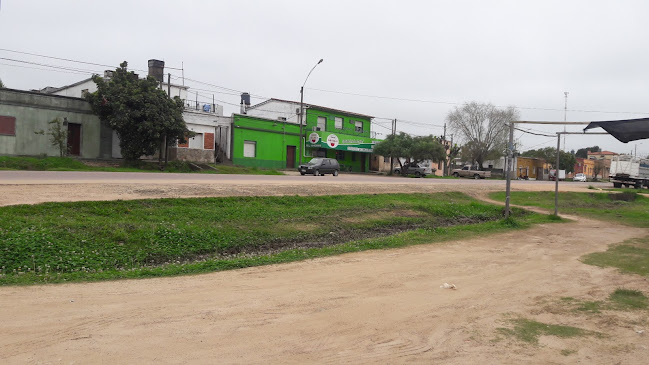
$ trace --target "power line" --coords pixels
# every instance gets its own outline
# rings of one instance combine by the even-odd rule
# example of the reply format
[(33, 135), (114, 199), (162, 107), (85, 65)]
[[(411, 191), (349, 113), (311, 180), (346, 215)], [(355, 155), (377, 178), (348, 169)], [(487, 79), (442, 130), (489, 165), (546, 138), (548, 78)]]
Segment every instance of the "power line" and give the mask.
[[(307, 89), (318, 91), (332, 93), (355, 96), (367, 97), (372, 98), (392, 100), (413, 102), (437, 104), (454, 105), (465, 105), (466, 103), (449, 102), (420, 99), (414, 99), (394, 97), (364, 94), (338, 91), (313, 88), (309, 88)], [(649, 112), (639, 112), (617, 111), (603, 111), (591, 110), (569, 109), (567, 111), (575, 112), (592, 113), (626, 114), (647, 115)], [(546, 108), (536, 107), (526, 107), (513, 105), (507, 106), (495, 106), (499, 108), (504, 108), (513, 107), (517, 109), (530, 110), (553, 111), (565, 111), (565, 109)]]
[(518, 128), (513, 128), (516, 130), (529, 134), (539, 136), (556, 138), (556, 135), (549, 135), (545, 134), (537, 133), (531, 131)]
[[(44, 55), (33, 53), (14, 50), (0, 48), (0, 51), (4, 51), (9, 52), (34, 56), (46, 58), (59, 60), (84, 64), (96, 66), (106, 67), (117, 68), (116, 66), (96, 63), (76, 60), (70, 59), (51, 56)], [(145, 70), (133, 69), (131, 70), (142, 72), (149, 72)]]

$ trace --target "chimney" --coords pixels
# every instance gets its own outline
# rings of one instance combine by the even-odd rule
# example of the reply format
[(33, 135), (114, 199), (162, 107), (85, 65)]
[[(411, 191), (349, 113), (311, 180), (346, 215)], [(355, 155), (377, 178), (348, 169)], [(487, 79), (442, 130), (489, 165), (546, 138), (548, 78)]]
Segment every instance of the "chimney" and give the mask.
[(165, 62), (159, 60), (151, 59), (149, 60), (148, 61), (148, 76), (153, 76), (157, 81), (161, 83), (163, 82), (164, 74), (164, 68)]
[(104, 73), (104, 79), (108, 80), (107, 81), (111, 79), (113, 75), (114, 70), (105, 70)]
[(250, 100), (250, 94), (246, 92), (245, 92), (241, 94), (241, 103), (240, 108), (241, 114), (246, 114), (247, 110), (247, 108), (251, 105)]

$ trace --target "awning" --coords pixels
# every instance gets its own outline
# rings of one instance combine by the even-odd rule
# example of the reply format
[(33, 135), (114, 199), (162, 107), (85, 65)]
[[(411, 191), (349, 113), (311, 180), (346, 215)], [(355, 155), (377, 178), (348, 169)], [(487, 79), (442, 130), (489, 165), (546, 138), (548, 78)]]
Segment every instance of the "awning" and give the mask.
[(642, 118), (640, 119), (619, 120), (611, 121), (592, 122), (583, 130), (585, 131), (592, 128), (600, 127), (620, 141), (626, 143), (637, 140), (649, 138), (649, 118)]

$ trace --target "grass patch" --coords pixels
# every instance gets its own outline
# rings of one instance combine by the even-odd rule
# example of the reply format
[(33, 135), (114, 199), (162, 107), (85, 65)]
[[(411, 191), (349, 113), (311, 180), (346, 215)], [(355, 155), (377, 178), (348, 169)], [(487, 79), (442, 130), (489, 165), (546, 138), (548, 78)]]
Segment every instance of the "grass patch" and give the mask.
[(554, 336), (562, 338), (579, 337), (587, 336), (597, 334), (597, 333), (581, 329), (576, 327), (547, 324), (523, 318), (509, 320), (513, 324), (513, 328), (498, 328), (497, 330), (502, 334), (530, 344), (538, 344), (539, 336)]
[(119, 161), (119, 166), (101, 166), (87, 165), (83, 161), (68, 157), (28, 157), (0, 156), (0, 170), (22, 170), (45, 171), (91, 171), (114, 172), (131, 172), (186, 173), (230, 174), (284, 175), (280, 171), (268, 169), (262, 169), (255, 167), (249, 167), (225, 165), (216, 165), (210, 164), (216, 169), (205, 168), (201, 170), (195, 170), (189, 162), (183, 161), (170, 161), (162, 172), (157, 161), (135, 161), (127, 163), (123, 161)]
[[(649, 198), (634, 192), (629, 192), (621, 194), (613, 193), (588, 193), (564, 192), (559, 194), (559, 211), (563, 213), (584, 215), (590, 217), (605, 220), (614, 221), (638, 227), (649, 228)], [(511, 192), (511, 204), (530, 206), (534, 206), (554, 211), (554, 192)], [(490, 194), (491, 199), (505, 201), (505, 195), (503, 191)]]
[(617, 307), (621, 309), (646, 309), (648, 306), (648, 300), (646, 296), (641, 292), (636, 290), (631, 290), (627, 289), (619, 288), (609, 296), (609, 300)]
[[(32, 205), (0, 207), (0, 284), (21, 284), (72, 281), (83, 281), (175, 275), (206, 272), (293, 261), (361, 250), (401, 247), (415, 244), (445, 241), (519, 228), (549, 221), (545, 215), (517, 213), (518, 221), (501, 221), (502, 208), (480, 202), (460, 193), (440, 193), (436, 194), (394, 194), (378, 195), (251, 197), (137, 200), (130, 201), (51, 203)], [(347, 217), (363, 217), (359, 220), (346, 220)]]
[(604, 252), (597, 252), (586, 255), (582, 257), (582, 262), (591, 265), (603, 267), (614, 267), (625, 273), (631, 273), (645, 276), (649, 276), (649, 237), (644, 237), (629, 240), (617, 245), (611, 246)]

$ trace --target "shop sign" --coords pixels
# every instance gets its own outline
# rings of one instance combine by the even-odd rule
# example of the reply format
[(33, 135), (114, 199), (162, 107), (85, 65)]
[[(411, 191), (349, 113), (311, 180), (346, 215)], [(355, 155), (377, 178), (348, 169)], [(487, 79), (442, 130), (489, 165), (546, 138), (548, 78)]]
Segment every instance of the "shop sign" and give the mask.
[(327, 138), (327, 143), (328, 147), (332, 148), (336, 148), (338, 146), (339, 142), (339, 141), (338, 137), (334, 134), (330, 134)]
[(318, 143), (318, 142), (320, 139), (319, 133), (313, 132), (309, 135), (309, 142), (311, 142), (313, 144)]

